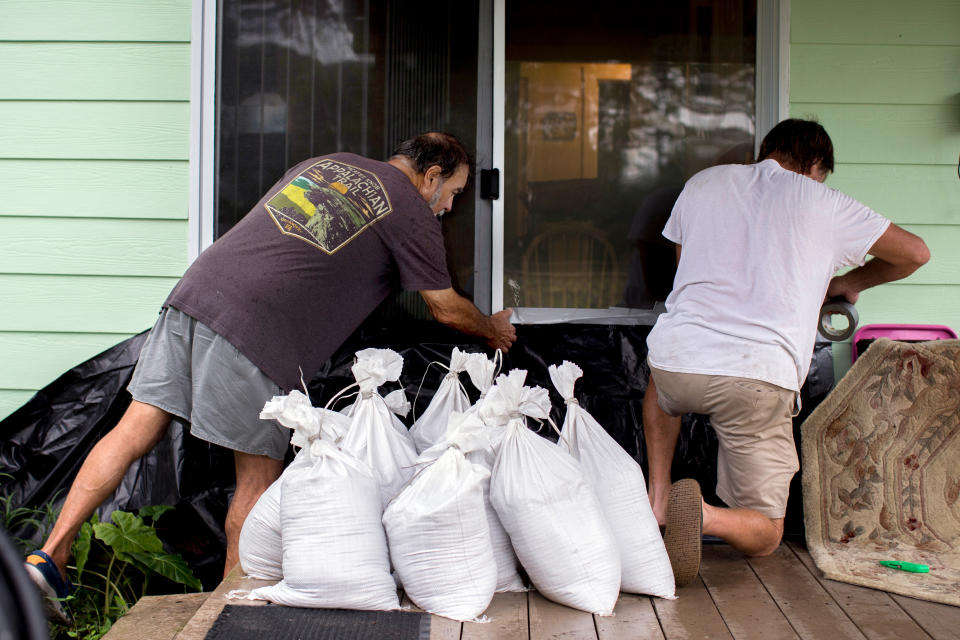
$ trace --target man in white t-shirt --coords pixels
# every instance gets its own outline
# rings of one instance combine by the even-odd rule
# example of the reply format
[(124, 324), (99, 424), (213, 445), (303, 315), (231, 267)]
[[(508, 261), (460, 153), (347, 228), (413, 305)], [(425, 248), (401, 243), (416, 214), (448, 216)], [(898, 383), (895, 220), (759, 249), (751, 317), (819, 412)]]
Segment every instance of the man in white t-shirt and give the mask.
[[(757, 164), (719, 166), (700, 171), (687, 182), (662, 233), (677, 246), (678, 271), (663, 313), (647, 339), (652, 378), (644, 402), (644, 427), (649, 463), (650, 500), (659, 522), (666, 526), (665, 538), (680, 585), (697, 577), (701, 533), (720, 537), (745, 554), (758, 556), (772, 553), (781, 541), (790, 480), (799, 467), (792, 430), (798, 393), (806, 377), (813, 350), (819, 311), (825, 297), (842, 296), (854, 303), (863, 289), (908, 276), (930, 258), (926, 243), (852, 198), (821, 184), (833, 167), (833, 147), (827, 132), (816, 122), (786, 119), (771, 130), (762, 143)], [(683, 480), (671, 487), (671, 465), (683, 412), (708, 414), (719, 439), (717, 495), (729, 508), (706, 505), (694, 480)], [(857, 267), (837, 277), (840, 268)]]

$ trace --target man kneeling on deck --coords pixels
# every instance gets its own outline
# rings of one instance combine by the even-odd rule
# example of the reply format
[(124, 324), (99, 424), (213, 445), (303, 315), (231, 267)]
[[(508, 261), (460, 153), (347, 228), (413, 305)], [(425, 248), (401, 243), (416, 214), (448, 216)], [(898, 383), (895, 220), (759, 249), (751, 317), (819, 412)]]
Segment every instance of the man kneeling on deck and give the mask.
[[(717, 536), (749, 556), (770, 555), (781, 542), (790, 481), (799, 467), (792, 427), (801, 387), (809, 369), (820, 308), (825, 298), (841, 296), (854, 303), (863, 289), (908, 276), (930, 259), (925, 243), (854, 199), (822, 184), (834, 165), (832, 142), (817, 122), (790, 119), (777, 124), (763, 140), (756, 164), (715, 166), (698, 173), (687, 182), (662, 233), (677, 245), (678, 271), (665, 308), (648, 337), (648, 356), (652, 377), (643, 405), (643, 422), (649, 461), (649, 498), (659, 523), (666, 526), (665, 539), (679, 587), (694, 581), (699, 571), (701, 533)], [(729, 508), (714, 507), (703, 502), (696, 481), (685, 478), (671, 487), (671, 465), (681, 424), (679, 416), (688, 412), (708, 414), (719, 441), (716, 494)], [(838, 269), (856, 265), (854, 269), (836, 277)]]

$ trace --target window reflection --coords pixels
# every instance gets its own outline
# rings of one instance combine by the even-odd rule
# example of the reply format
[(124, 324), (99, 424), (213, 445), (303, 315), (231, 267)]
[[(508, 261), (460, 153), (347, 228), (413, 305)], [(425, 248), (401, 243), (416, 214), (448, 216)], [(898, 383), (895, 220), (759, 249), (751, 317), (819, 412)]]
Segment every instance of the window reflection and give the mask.
[(685, 180), (701, 169), (724, 162), (749, 162), (752, 158), (754, 131), (755, 4), (728, 0), (694, 0), (651, 7), (648, 3), (591, 3), (587, 13), (582, 3), (553, 2), (545, 13), (542, 3), (507, 2), (504, 306), (602, 308), (613, 306), (651, 308), (668, 294), (675, 269), (675, 252), (659, 233)]
[[(445, 130), (458, 136), (470, 150), (476, 148), (478, 9), (475, 1), (436, 4), (425, 0), (223, 0), (219, 5), (217, 197), (216, 236), (221, 236), (249, 211), (290, 166), (311, 157), (343, 150), (385, 161), (397, 143), (426, 130)], [(469, 296), (474, 263), (474, 201), (472, 193), (458, 197), (454, 211), (442, 218), (449, 265), (455, 284)], [(389, 313), (427, 315), (418, 296), (400, 296)]]

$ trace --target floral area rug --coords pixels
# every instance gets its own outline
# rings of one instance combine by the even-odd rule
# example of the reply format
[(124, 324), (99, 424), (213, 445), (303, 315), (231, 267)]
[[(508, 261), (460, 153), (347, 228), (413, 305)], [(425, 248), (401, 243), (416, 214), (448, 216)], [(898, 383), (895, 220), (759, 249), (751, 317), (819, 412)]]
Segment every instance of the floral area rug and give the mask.
[[(827, 578), (960, 607), (960, 357), (960, 339), (908, 344), (880, 338), (862, 355), (835, 388), (802, 425), (802, 479), (807, 547), (814, 561)], [(929, 566), (929, 573), (912, 573), (881, 566), (879, 560), (897, 560)]]

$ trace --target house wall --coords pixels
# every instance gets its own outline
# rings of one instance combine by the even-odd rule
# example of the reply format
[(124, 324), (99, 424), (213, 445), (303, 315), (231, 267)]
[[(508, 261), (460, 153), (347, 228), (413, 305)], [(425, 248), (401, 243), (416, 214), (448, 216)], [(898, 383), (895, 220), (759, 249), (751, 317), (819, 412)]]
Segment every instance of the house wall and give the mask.
[[(151, 325), (161, 303), (187, 265), (187, 229), (191, 0), (0, 0), (0, 300), (0, 417), (5, 416), (65, 370)], [(858, 307), (862, 323), (892, 322), (946, 324), (960, 331), (960, 181), (956, 172), (960, 135), (960, 4), (953, 0), (921, 0), (907, 4), (893, 0), (793, 0), (790, 21), (790, 113), (797, 117), (817, 116), (835, 140), (838, 164), (827, 184), (851, 194), (924, 238), (932, 249), (932, 262), (905, 281), (864, 292)], [(848, 347), (837, 350), (839, 364), (850, 357)]]
[[(931, 261), (908, 279), (864, 291), (857, 305), (861, 325), (879, 323), (945, 324), (960, 332), (960, 179), (957, 172), (960, 147), (960, 3), (955, 0), (922, 0), (906, 3), (896, 0), (794, 0), (791, 4), (790, 29), (790, 112), (793, 117), (815, 116), (829, 132), (835, 144), (836, 167), (826, 184), (848, 193), (924, 239), (932, 251)], [(849, 363), (849, 345), (834, 350), (838, 364)]]
[(0, 0), (0, 275), (0, 419), (67, 369), (126, 338), (151, 326), (164, 299), (187, 265), (187, 248), (191, 0), (29, 0)]

